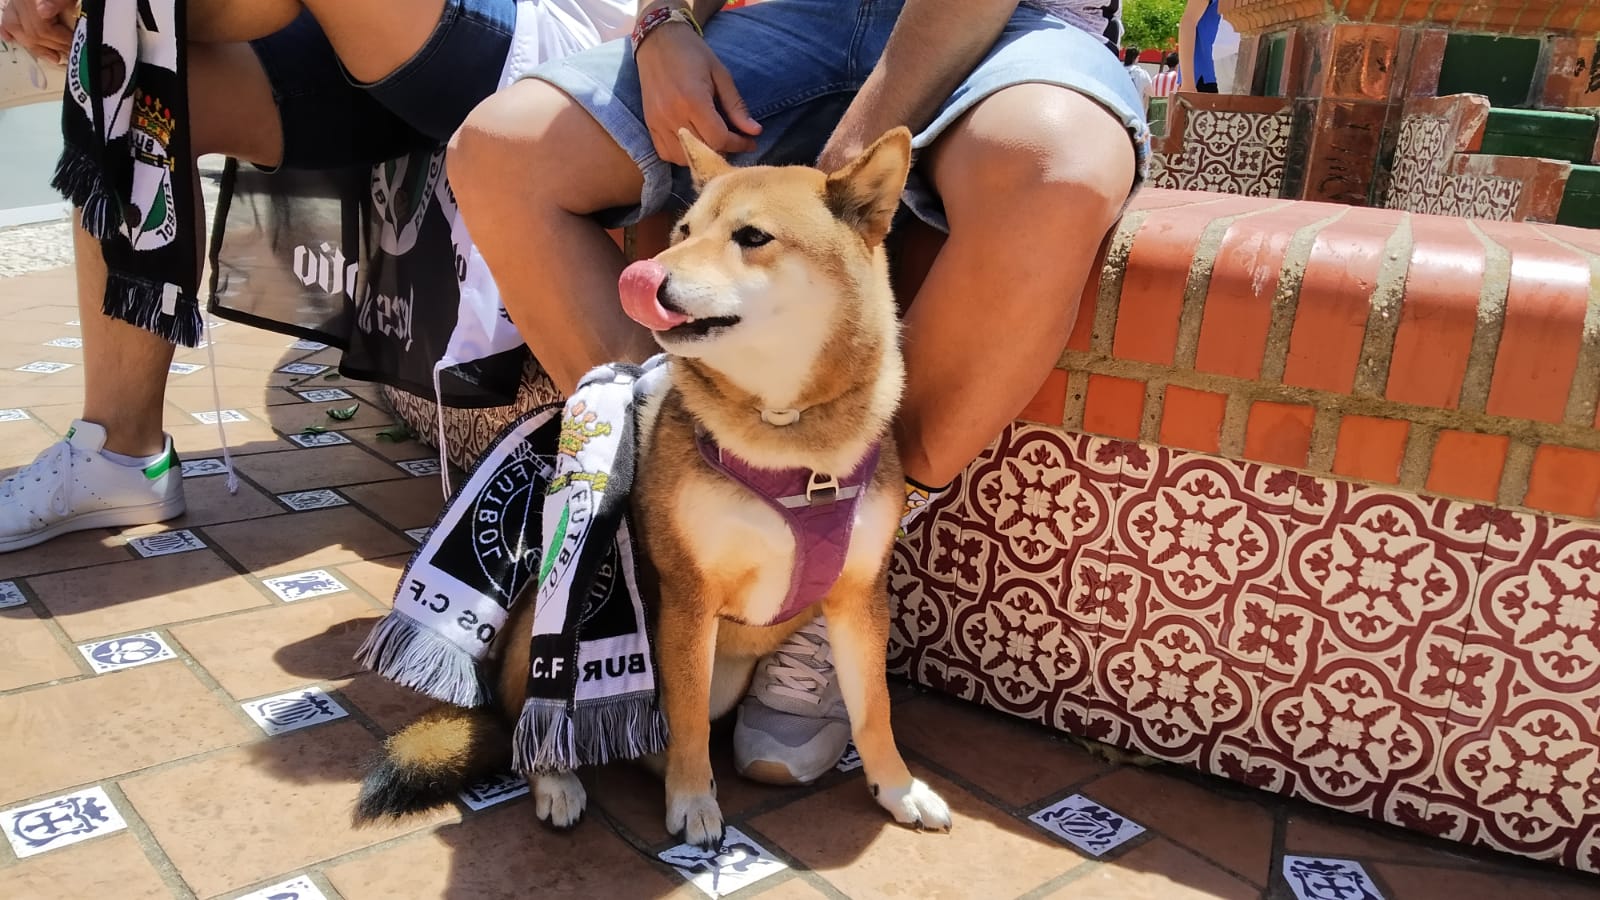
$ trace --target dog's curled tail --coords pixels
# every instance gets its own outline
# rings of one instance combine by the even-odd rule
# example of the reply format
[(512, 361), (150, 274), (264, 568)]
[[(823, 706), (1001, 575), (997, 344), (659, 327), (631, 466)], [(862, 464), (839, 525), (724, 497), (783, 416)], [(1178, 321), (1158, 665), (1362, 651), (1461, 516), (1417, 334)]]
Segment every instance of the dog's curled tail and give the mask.
[(453, 706), (441, 706), (431, 710), (387, 739), (365, 775), (353, 817), (359, 826), (385, 818), (399, 817), (444, 805), (472, 780), (506, 770), (510, 764), (510, 736), (493, 707), (466, 709)]

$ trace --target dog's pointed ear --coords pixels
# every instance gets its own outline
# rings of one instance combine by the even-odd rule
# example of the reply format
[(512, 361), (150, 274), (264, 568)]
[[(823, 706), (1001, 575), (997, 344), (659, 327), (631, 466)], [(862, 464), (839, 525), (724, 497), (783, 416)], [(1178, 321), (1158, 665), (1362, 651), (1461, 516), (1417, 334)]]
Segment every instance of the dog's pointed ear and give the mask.
[(889, 229), (909, 173), (911, 152), (911, 132), (902, 126), (883, 135), (854, 160), (826, 177), (826, 201), (836, 217), (857, 229), (871, 248), (882, 243)]
[(679, 128), (678, 137), (685, 153), (695, 190), (699, 191), (712, 179), (731, 170), (730, 166), (725, 159), (707, 145), (687, 128)]

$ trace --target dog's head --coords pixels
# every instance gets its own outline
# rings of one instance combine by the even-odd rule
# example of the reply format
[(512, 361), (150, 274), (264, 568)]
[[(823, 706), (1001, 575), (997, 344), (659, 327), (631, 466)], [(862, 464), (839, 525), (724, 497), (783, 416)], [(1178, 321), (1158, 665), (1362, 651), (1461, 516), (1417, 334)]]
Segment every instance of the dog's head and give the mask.
[(653, 259), (635, 263), (624, 272), (619, 287), (625, 312), (654, 333), (657, 342), (672, 355), (694, 359), (723, 375), (743, 389), (777, 404), (797, 399), (770, 394), (801, 390), (828, 347), (844, 335), (894, 332), (894, 311), (882, 246), (908, 174), (911, 150), (910, 133), (901, 127), (885, 135), (847, 165), (832, 174), (803, 166), (734, 168), (687, 130), (679, 132), (699, 196), (676, 226), (670, 247)]

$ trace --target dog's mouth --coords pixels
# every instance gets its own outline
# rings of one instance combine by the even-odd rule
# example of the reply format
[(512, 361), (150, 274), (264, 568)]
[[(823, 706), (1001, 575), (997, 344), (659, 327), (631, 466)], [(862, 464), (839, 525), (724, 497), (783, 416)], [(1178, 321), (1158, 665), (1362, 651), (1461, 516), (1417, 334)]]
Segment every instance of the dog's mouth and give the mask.
[(675, 302), (666, 286), (667, 270), (652, 259), (631, 264), (623, 273), (619, 283), (619, 290), (625, 314), (663, 338), (696, 340), (703, 339), (715, 332), (736, 326), (741, 319), (736, 316), (716, 316), (696, 317)]
[(656, 333), (661, 337), (673, 339), (689, 339), (696, 340), (706, 338), (714, 332), (730, 328), (742, 321), (736, 316), (717, 316), (701, 318), (689, 318), (683, 323)]

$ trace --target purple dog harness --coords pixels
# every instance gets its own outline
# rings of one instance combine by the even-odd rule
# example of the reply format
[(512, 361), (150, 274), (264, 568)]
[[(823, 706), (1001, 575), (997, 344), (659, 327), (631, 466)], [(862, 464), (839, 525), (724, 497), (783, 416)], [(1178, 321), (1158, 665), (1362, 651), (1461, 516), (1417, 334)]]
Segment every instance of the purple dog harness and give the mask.
[(788, 621), (822, 598), (838, 579), (845, 563), (859, 502), (876, 469), (881, 447), (875, 442), (853, 471), (843, 478), (799, 468), (780, 470), (759, 469), (720, 448), (708, 434), (696, 434), (701, 457), (712, 467), (758, 495), (784, 519), (795, 541), (795, 556), (788, 593), (777, 615), (767, 625)]

